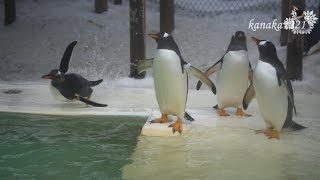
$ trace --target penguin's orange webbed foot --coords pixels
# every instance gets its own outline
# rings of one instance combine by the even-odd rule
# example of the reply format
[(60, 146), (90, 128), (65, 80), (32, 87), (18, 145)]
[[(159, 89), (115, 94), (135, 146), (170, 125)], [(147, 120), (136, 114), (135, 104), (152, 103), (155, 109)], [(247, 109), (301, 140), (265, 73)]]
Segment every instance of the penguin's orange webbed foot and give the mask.
[(175, 133), (177, 131), (181, 134), (183, 128), (182, 121), (179, 117), (178, 120), (172, 124), (167, 127), (172, 127), (173, 133)]
[(242, 108), (237, 108), (236, 113), (237, 116), (245, 117), (249, 117), (253, 115), (248, 114), (244, 112), (243, 112)]
[(223, 116), (226, 117), (231, 115), (227, 114), (225, 110), (223, 109), (225, 108), (219, 108), (218, 113), (219, 116)]
[(269, 137), (269, 139), (275, 138), (279, 140), (280, 134), (277, 130), (272, 130), (274, 129), (271, 130), (266, 132), (265, 135)]
[(162, 114), (161, 118), (158, 118), (150, 121), (150, 123), (164, 123), (168, 122), (168, 118), (166, 114)]
[(263, 130), (257, 130), (256, 129), (255, 134), (262, 134), (260, 133), (266, 134), (273, 130), (273, 127), (269, 127)]

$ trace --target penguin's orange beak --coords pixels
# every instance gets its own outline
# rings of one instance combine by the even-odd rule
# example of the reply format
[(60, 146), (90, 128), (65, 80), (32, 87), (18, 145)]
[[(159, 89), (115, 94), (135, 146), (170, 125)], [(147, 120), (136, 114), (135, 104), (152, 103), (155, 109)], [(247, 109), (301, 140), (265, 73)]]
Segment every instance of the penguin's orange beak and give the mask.
[(260, 40), (254, 37), (251, 37), (254, 42), (258, 45), (260, 41)]
[(49, 74), (48, 75), (44, 75), (43, 74), (42, 79), (53, 79), (53, 76)]
[(159, 38), (158, 34), (157, 34), (152, 33), (148, 34), (148, 36), (154, 39), (159, 39), (160, 37)]

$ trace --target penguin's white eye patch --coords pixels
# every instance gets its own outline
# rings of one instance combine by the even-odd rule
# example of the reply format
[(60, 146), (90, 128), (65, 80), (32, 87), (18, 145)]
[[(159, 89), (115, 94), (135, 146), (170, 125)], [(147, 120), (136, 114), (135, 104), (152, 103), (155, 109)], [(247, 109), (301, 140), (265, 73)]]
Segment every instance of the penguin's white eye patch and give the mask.
[(261, 46), (266, 44), (265, 43), (268, 41), (263, 41), (259, 42), (260, 47)]
[(164, 33), (163, 37), (168, 37), (170, 35), (168, 33)]

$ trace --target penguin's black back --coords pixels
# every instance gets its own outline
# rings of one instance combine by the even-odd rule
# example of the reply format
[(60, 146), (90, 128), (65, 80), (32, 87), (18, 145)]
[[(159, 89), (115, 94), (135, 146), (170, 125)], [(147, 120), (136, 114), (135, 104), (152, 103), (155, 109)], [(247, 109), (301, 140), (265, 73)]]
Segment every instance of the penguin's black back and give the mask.
[(69, 73), (71, 74), (65, 74), (64, 77), (64, 81), (60, 82), (62, 81), (52, 80), (51, 82), (52, 86), (56, 87), (64, 97), (71, 100), (74, 99), (76, 94), (82, 97), (87, 97), (91, 95), (93, 90), (91, 89), (91, 85), (90, 81), (79, 75), (74, 73)]

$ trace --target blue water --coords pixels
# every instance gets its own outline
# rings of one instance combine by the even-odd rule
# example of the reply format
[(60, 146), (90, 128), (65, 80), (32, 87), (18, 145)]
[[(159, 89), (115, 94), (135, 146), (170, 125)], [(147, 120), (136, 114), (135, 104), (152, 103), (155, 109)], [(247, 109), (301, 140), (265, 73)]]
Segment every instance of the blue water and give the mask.
[(139, 117), (125, 117), (81, 116), (52, 116), (5, 113), (0, 113), (0, 179), (50, 179), (61, 180), (66, 179), (70, 180), (75, 179), (121, 179), (121, 170), (124, 165), (131, 163), (130, 157), (137, 143), (137, 138), (146, 119)]

